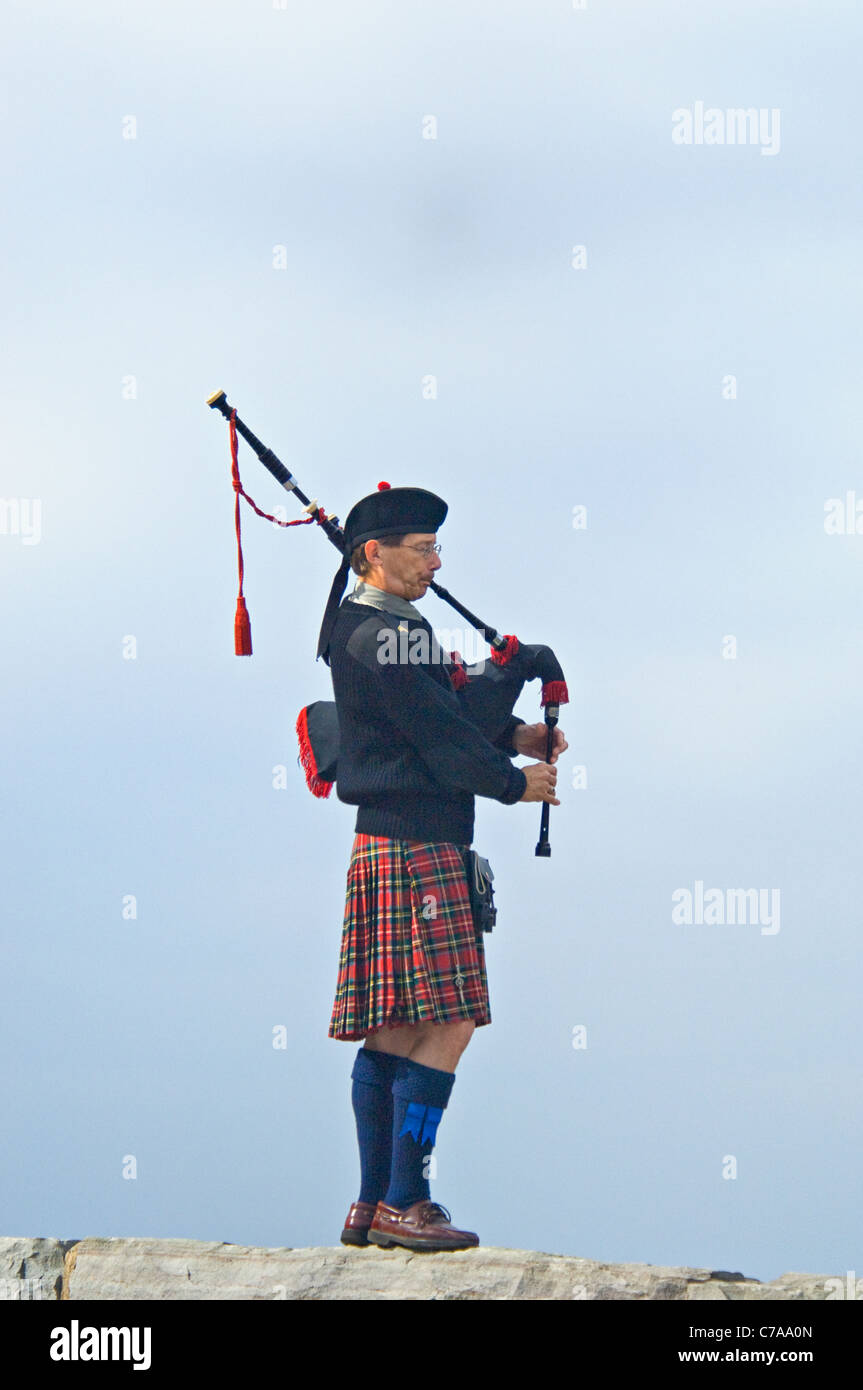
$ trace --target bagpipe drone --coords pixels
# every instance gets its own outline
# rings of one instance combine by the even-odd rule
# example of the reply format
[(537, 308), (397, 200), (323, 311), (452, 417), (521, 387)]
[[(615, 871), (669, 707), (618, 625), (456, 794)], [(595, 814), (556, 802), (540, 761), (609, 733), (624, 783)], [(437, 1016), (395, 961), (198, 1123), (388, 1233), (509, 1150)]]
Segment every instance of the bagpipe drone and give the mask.
[[(429, 587), (480, 633), (491, 648), (491, 662), (479, 663), (481, 671), (468, 670), (458, 652), (449, 653), (449, 676), (465, 714), (492, 742), (504, 731), (525, 683), (538, 677), (543, 682), (540, 701), (547, 730), (546, 761), (551, 757), (560, 705), (569, 699), (563, 671), (550, 646), (525, 644), (513, 635), (502, 635), (471, 612), (439, 584), (431, 580)], [(243, 594), (244, 571), (241, 540), (240, 496), (263, 518), (284, 527), (317, 523), (345, 560), (344, 534), (336, 515), (328, 514), (300, 489), (294, 477), (271, 449), (261, 443), (229, 404), (222, 389), (207, 399), (207, 404), (229, 421), (232, 479), (235, 496), (235, 525), (238, 548), (239, 589), (235, 619), (235, 654), (252, 655), (250, 621)], [(337, 778), (339, 731), (335, 701), (316, 701), (301, 710), (295, 725), (300, 747), (299, 759), (310, 791), (317, 797), (328, 797)], [(261, 462), (286, 491), (294, 493), (308, 515), (286, 522), (261, 510), (244, 490), (239, 476), (238, 434), (246, 441)], [(551, 852), (548, 837), (550, 803), (542, 802), (540, 837), (534, 853), (547, 858)]]

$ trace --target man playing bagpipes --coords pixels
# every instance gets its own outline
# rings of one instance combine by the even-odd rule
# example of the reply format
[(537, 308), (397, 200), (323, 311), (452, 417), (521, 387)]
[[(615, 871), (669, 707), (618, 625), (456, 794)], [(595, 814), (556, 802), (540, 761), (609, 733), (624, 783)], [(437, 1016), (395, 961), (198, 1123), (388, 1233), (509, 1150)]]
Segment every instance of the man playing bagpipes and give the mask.
[[(262, 518), (285, 528), (315, 524), (342, 555), (321, 629), (317, 653), (330, 665), (336, 702), (316, 701), (301, 710), (296, 725), (307, 786), (316, 797), (328, 797), (335, 782), (340, 800), (358, 807), (349, 871), (338, 976), (329, 1037), (364, 1042), (354, 1062), (352, 1095), (360, 1151), (361, 1189), (342, 1230), (342, 1242), (434, 1250), (459, 1249), (478, 1244), (477, 1234), (453, 1228), (447, 1210), (431, 1201), (427, 1168), (459, 1060), (475, 1028), (491, 1022), (482, 936), (495, 922), (490, 865), (472, 847), (475, 796), (542, 803), (536, 857), (549, 857), (549, 807), (556, 804), (554, 763), (568, 745), (557, 725), (560, 705), (569, 699), (563, 671), (551, 647), (524, 643), (489, 626), (433, 579), (440, 565), (436, 535), (449, 509), (443, 500), (424, 489), (379, 487), (351, 510), (344, 526), (306, 495), (289, 469), (245, 424), (220, 389), (206, 403), (229, 422), (239, 585), (234, 625), (235, 654), (252, 656), (251, 626), (243, 591), (240, 497)], [(491, 661), (468, 673), (457, 653), (442, 653), (430, 626), (414, 605), (430, 588), (490, 642)], [(277, 483), (304, 505), (306, 518), (289, 522), (262, 511), (241, 485), (237, 436), (242, 436)], [(526, 681), (541, 679), (544, 723), (529, 725), (511, 713)], [(519, 769), (511, 761), (517, 754), (544, 760)], [(360, 582), (341, 600), (352, 567)]]
[[(449, 509), (443, 500), (424, 489), (384, 485), (354, 505), (344, 525), (344, 558), (334, 580), (317, 651), (330, 666), (338, 721), (337, 796), (358, 808), (349, 869), (338, 974), (329, 1037), (362, 1043), (351, 1073), (361, 1172), (360, 1197), (351, 1205), (341, 1238), (345, 1244), (451, 1251), (478, 1245), (478, 1235), (451, 1225), (450, 1212), (430, 1198), (429, 1159), (454, 1084), (456, 1067), (475, 1029), (491, 1022), (482, 930), (476, 928), (466, 867), (474, 832), (474, 797), (486, 796), (505, 805), (538, 801), (557, 806), (555, 761), (568, 745), (559, 728), (531, 725), (501, 709), (502, 670), (492, 668), (488, 682), (468, 678), (458, 658), (450, 662), (415, 603), (424, 596), (441, 564), (436, 537)], [(511, 760), (519, 754), (543, 760), (518, 769)], [(358, 578), (354, 590), (342, 599), (350, 568)], [(544, 688), (565, 692), (563, 681)]]

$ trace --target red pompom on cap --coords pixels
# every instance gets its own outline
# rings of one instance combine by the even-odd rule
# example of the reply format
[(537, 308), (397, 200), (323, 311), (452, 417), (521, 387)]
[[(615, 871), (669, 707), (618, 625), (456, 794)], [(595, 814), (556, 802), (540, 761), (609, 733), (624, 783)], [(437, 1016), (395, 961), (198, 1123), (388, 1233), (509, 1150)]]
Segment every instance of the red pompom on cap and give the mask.
[(390, 489), (391, 486), (389, 482), (383, 481), (378, 482), (378, 490), (381, 491)]

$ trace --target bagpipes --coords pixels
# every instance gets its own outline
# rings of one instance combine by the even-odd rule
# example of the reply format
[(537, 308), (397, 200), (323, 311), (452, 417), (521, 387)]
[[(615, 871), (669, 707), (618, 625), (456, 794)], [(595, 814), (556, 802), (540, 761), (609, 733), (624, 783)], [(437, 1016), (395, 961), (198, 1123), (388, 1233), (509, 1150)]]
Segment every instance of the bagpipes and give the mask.
[[(459, 693), (463, 712), (492, 742), (504, 732), (525, 682), (538, 678), (542, 680), (541, 704), (547, 731), (545, 761), (551, 758), (560, 705), (569, 699), (563, 671), (551, 647), (521, 643), (515, 635), (502, 635), (471, 612), (440, 585), (432, 580), (428, 586), (480, 633), (491, 648), (491, 663), (483, 663), (481, 672), (467, 670), (458, 652), (449, 653), (449, 674), (453, 687)], [(220, 390), (207, 399), (208, 406), (219, 411), (229, 423), (233, 486), (235, 494), (235, 525), (238, 548), (239, 589), (235, 619), (235, 654), (252, 655), (250, 621), (243, 594), (243, 567), (239, 500), (241, 495), (258, 515), (282, 527), (317, 523), (344, 558), (344, 534), (335, 514), (327, 515), (316, 500), (310, 500), (278, 457), (251, 432), (227, 401), (225, 392)], [(328, 797), (336, 780), (339, 737), (337, 710), (334, 701), (316, 701), (301, 710), (296, 723), (302, 765), (309, 789), (318, 797)], [(261, 510), (242, 488), (238, 461), (238, 434), (246, 441), (261, 462), (286, 491), (293, 492), (309, 515), (286, 522)], [(550, 805), (543, 801), (539, 839), (534, 853), (547, 858), (551, 852), (548, 836)]]

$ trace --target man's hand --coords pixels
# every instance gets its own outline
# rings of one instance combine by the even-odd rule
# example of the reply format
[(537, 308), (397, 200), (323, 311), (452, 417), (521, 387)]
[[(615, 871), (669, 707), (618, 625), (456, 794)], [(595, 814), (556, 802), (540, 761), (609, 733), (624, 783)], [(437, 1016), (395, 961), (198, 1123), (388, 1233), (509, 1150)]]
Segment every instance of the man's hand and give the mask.
[[(516, 727), (512, 739), (513, 745), (519, 755), (536, 758), (545, 759), (547, 742), (547, 727), (544, 722), (535, 724), (521, 724)], [(560, 754), (569, 747), (560, 727), (555, 726), (552, 750), (549, 762), (554, 763)]]
[(531, 764), (523, 768), (527, 783), (525, 791), (520, 800), (525, 802), (534, 801), (547, 802), (552, 805), (559, 806), (560, 802), (555, 796), (555, 787), (557, 775), (557, 770), (547, 763), (541, 762), (535, 764)]

